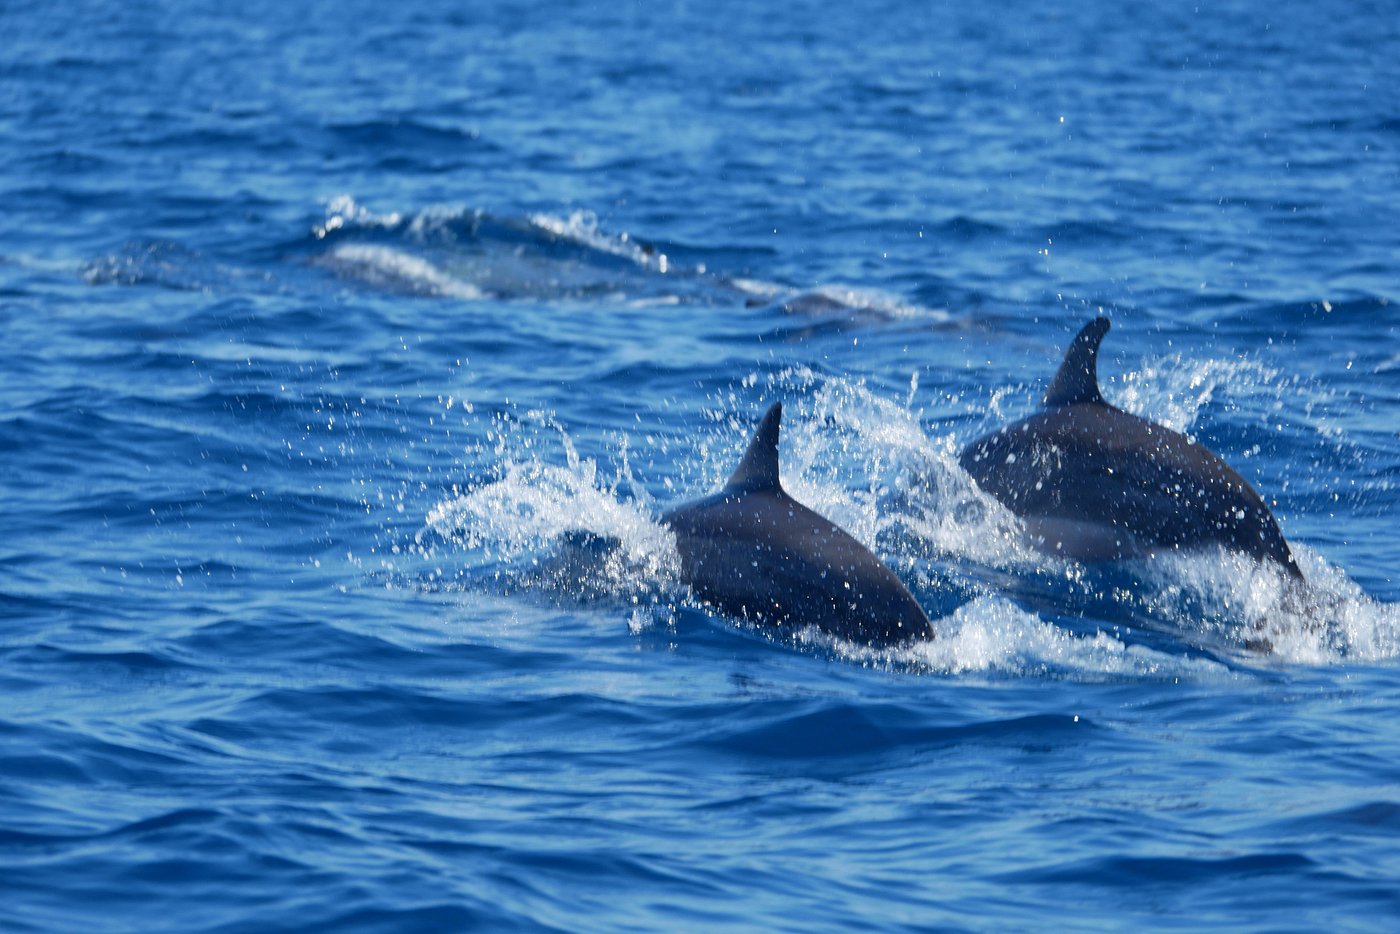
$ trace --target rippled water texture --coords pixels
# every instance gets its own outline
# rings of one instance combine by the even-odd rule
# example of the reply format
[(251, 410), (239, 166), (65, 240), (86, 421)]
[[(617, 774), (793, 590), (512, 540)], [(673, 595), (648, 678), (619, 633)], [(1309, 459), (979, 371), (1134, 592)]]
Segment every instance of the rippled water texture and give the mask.
[[(1400, 294), (1400, 20), (1386, 4), (859, 4), (38, 4), (0, 5), (0, 491), (0, 928), (19, 931), (1040, 929), (1393, 930), (1400, 916), (1400, 538)], [(1298, 594), (1269, 568), (1223, 553), (1088, 568), (1035, 554), (956, 464), (961, 447), (987, 430), (1033, 412), (1073, 333), (1099, 313), (1113, 319), (1099, 367), (1109, 401), (1194, 437), (1221, 455), (1270, 502), (1309, 582)], [(685, 592), (663, 509), (716, 488), (769, 403), (784, 401), (783, 483), (883, 557), (935, 621), (935, 640), (874, 652), (808, 630), (780, 639), (710, 613)]]

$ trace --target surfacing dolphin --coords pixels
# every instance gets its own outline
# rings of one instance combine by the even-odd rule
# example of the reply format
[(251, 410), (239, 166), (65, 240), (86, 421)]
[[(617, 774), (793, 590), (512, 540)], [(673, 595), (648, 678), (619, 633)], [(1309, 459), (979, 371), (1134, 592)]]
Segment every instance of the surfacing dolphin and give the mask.
[(980, 437), (963, 449), (959, 465), (987, 492), (1020, 518), (1033, 545), (1043, 551), (1087, 562), (1152, 556), (1160, 552), (1218, 546), (1275, 562), (1296, 579), (1303, 577), (1275, 519), (1258, 493), (1217, 455), (1175, 431), (1119, 409), (1102, 400), (1097, 379), (1097, 352), (1111, 324), (1103, 317), (1088, 323), (1074, 339), (1043, 401), (1044, 411)]
[(729, 615), (780, 628), (798, 628), (809, 625), (853, 643), (885, 647), (933, 637), (933, 629), (927, 616), (900, 579), (870, 551), (841, 528), (790, 497), (780, 485), (778, 449), (782, 406), (776, 402), (766, 413), (738, 467), (718, 493), (668, 511), (661, 519), (675, 534), (683, 578), (697, 596)]

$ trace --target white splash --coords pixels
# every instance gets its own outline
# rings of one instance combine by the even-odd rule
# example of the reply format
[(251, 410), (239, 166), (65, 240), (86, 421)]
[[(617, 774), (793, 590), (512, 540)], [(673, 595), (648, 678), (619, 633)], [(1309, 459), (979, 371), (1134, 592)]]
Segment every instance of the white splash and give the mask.
[(1181, 433), (1188, 433), (1202, 409), (1212, 403), (1218, 394), (1230, 400), (1243, 399), (1253, 395), (1277, 400), (1279, 371), (1250, 360), (1187, 360), (1178, 354), (1172, 357), (1144, 360), (1137, 370), (1124, 374), (1120, 380), (1100, 380), (1114, 404), (1121, 408)]
[(655, 521), (641, 502), (622, 500), (615, 487), (602, 482), (596, 461), (579, 457), (567, 435), (562, 436), (567, 459), (564, 465), (545, 464), (537, 457), (504, 462), (501, 478), (456, 493), (433, 506), (418, 537), (420, 549), (435, 536), (455, 552), (468, 554), (475, 562), (502, 562), (520, 572), (519, 585), (528, 586), (528, 576), (557, 558), (563, 538), (583, 533), (607, 544), (600, 552), (557, 567), (555, 576), (544, 583), (561, 595), (591, 593), (620, 598), (672, 588), (679, 578), (677, 553), (671, 533)]
[[(726, 478), (751, 436), (761, 401), (786, 400), (781, 459), (784, 485), (795, 498), (838, 523), (915, 585), (915, 590), (952, 586), (944, 595), (971, 594), (971, 600), (935, 623), (940, 637), (928, 643), (880, 652), (854, 647), (811, 630), (799, 638), (857, 662), (943, 672), (1070, 673), (1074, 675), (1215, 677), (1226, 666), (1185, 652), (1169, 654), (1123, 638), (1116, 626), (1150, 627), (1249, 664), (1332, 664), (1400, 656), (1400, 606), (1373, 601), (1341, 571), (1308, 547), (1294, 547), (1309, 584), (1300, 590), (1277, 569), (1228, 553), (1169, 555), (1107, 571), (1046, 559), (1021, 542), (1014, 517), (979, 491), (957, 464), (959, 440), (952, 432), (929, 432), (907, 400), (888, 399), (860, 384), (798, 368), (769, 375), (765, 393), (755, 372), (718, 400), (707, 429), (691, 436), (696, 455), (684, 460), (688, 483), (666, 482), (668, 502), (710, 493)], [(624, 468), (606, 482), (596, 461), (579, 457), (563, 430), (564, 464), (544, 464), (537, 453), (496, 450), (499, 479), (453, 495), (430, 510), (425, 529), (476, 560), (530, 560), (567, 532), (582, 531), (616, 542), (616, 561), (600, 575), (619, 597), (645, 587), (683, 601), (673, 537), (655, 521), (645, 492), (623, 499), (618, 489), (643, 490)], [(1024, 583), (1034, 602), (1089, 598), (1104, 631), (1089, 635), (1058, 627), (1002, 595), (999, 582)], [(634, 629), (660, 617), (651, 611), (628, 622)], [(639, 446), (636, 438), (623, 440), (622, 451)], [(640, 445), (675, 444), (647, 438)]]
[(981, 492), (957, 463), (959, 444), (952, 433), (930, 436), (906, 402), (882, 398), (858, 383), (836, 380), (819, 382), (810, 401), (798, 407), (791, 423), (784, 465), (784, 481), (793, 496), (847, 528), (872, 550), (882, 533), (896, 533), (917, 543), (916, 554), (921, 558), (951, 555), (995, 565), (1016, 565), (1038, 560), (1037, 555), (1021, 543), (1015, 518), (1000, 503)]
[(373, 212), (361, 205), (349, 194), (341, 194), (328, 201), (326, 219), (320, 224), (313, 228), (312, 232), (316, 239), (324, 239), (332, 233), (347, 227), (389, 229), (399, 226), (403, 220), (402, 215), (396, 212), (381, 214)]
[(1291, 549), (1306, 579), (1301, 584), (1268, 562), (1262, 563), (1242, 554), (1223, 551), (1160, 556), (1144, 571), (1144, 584), (1157, 589), (1139, 595), (1176, 617), (1174, 621), (1188, 637), (1191, 633), (1265, 647), (1272, 659), (1289, 663), (1319, 665), (1390, 659), (1400, 655), (1400, 605), (1381, 602), (1367, 596), (1353, 580), (1311, 548), (1293, 542)]

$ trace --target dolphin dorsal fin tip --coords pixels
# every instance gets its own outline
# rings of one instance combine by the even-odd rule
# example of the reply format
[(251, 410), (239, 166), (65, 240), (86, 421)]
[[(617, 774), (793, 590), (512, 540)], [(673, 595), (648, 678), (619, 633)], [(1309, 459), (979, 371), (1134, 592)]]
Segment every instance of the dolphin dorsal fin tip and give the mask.
[(782, 410), (782, 404), (778, 402), (769, 407), (738, 466), (728, 480), (726, 487), (739, 487), (749, 490), (759, 490), (763, 489), (780, 490), (778, 449)]
[(1103, 402), (1097, 379), (1097, 356), (1100, 343), (1111, 326), (1107, 318), (1099, 317), (1085, 325), (1070, 344), (1063, 361), (1041, 403), (1046, 406)]

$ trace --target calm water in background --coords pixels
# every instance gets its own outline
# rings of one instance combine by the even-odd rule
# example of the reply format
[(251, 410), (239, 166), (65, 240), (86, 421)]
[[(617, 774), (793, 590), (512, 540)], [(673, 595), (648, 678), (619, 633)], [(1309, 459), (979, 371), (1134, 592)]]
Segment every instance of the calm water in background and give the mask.
[[(1236, 3), (1125, 12), (1120, 4), (605, 4), (37, 4), (0, 6), (0, 491), (0, 926), (8, 930), (821, 929), (1112, 927), (1393, 930), (1400, 917), (1400, 538), (1395, 531), (1400, 470), (1400, 21), (1388, 5)], [(1095, 570), (1038, 559), (1005, 538), (1006, 520), (955, 467), (962, 443), (1032, 409), (1073, 331), (1101, 310), (1115, 321), (1100, 363), (1109, 399), (1207, 442), (1267, 495), (1311, 582), (1306, 598), (1289, 597), (1269, 570), (1217, 555)], [(877, 549), (937, 619), (937, 641), (882, 655), (810, 636), (781, 644), (702, 612), (676, 583), (673, 548), (653, 518), (664, 505), (709, 491), (728, 472), (767, 402), (788, 403), (782, 467), (791, 490)], [(1274, 653), (1243, 648), (1262, 629)]]

